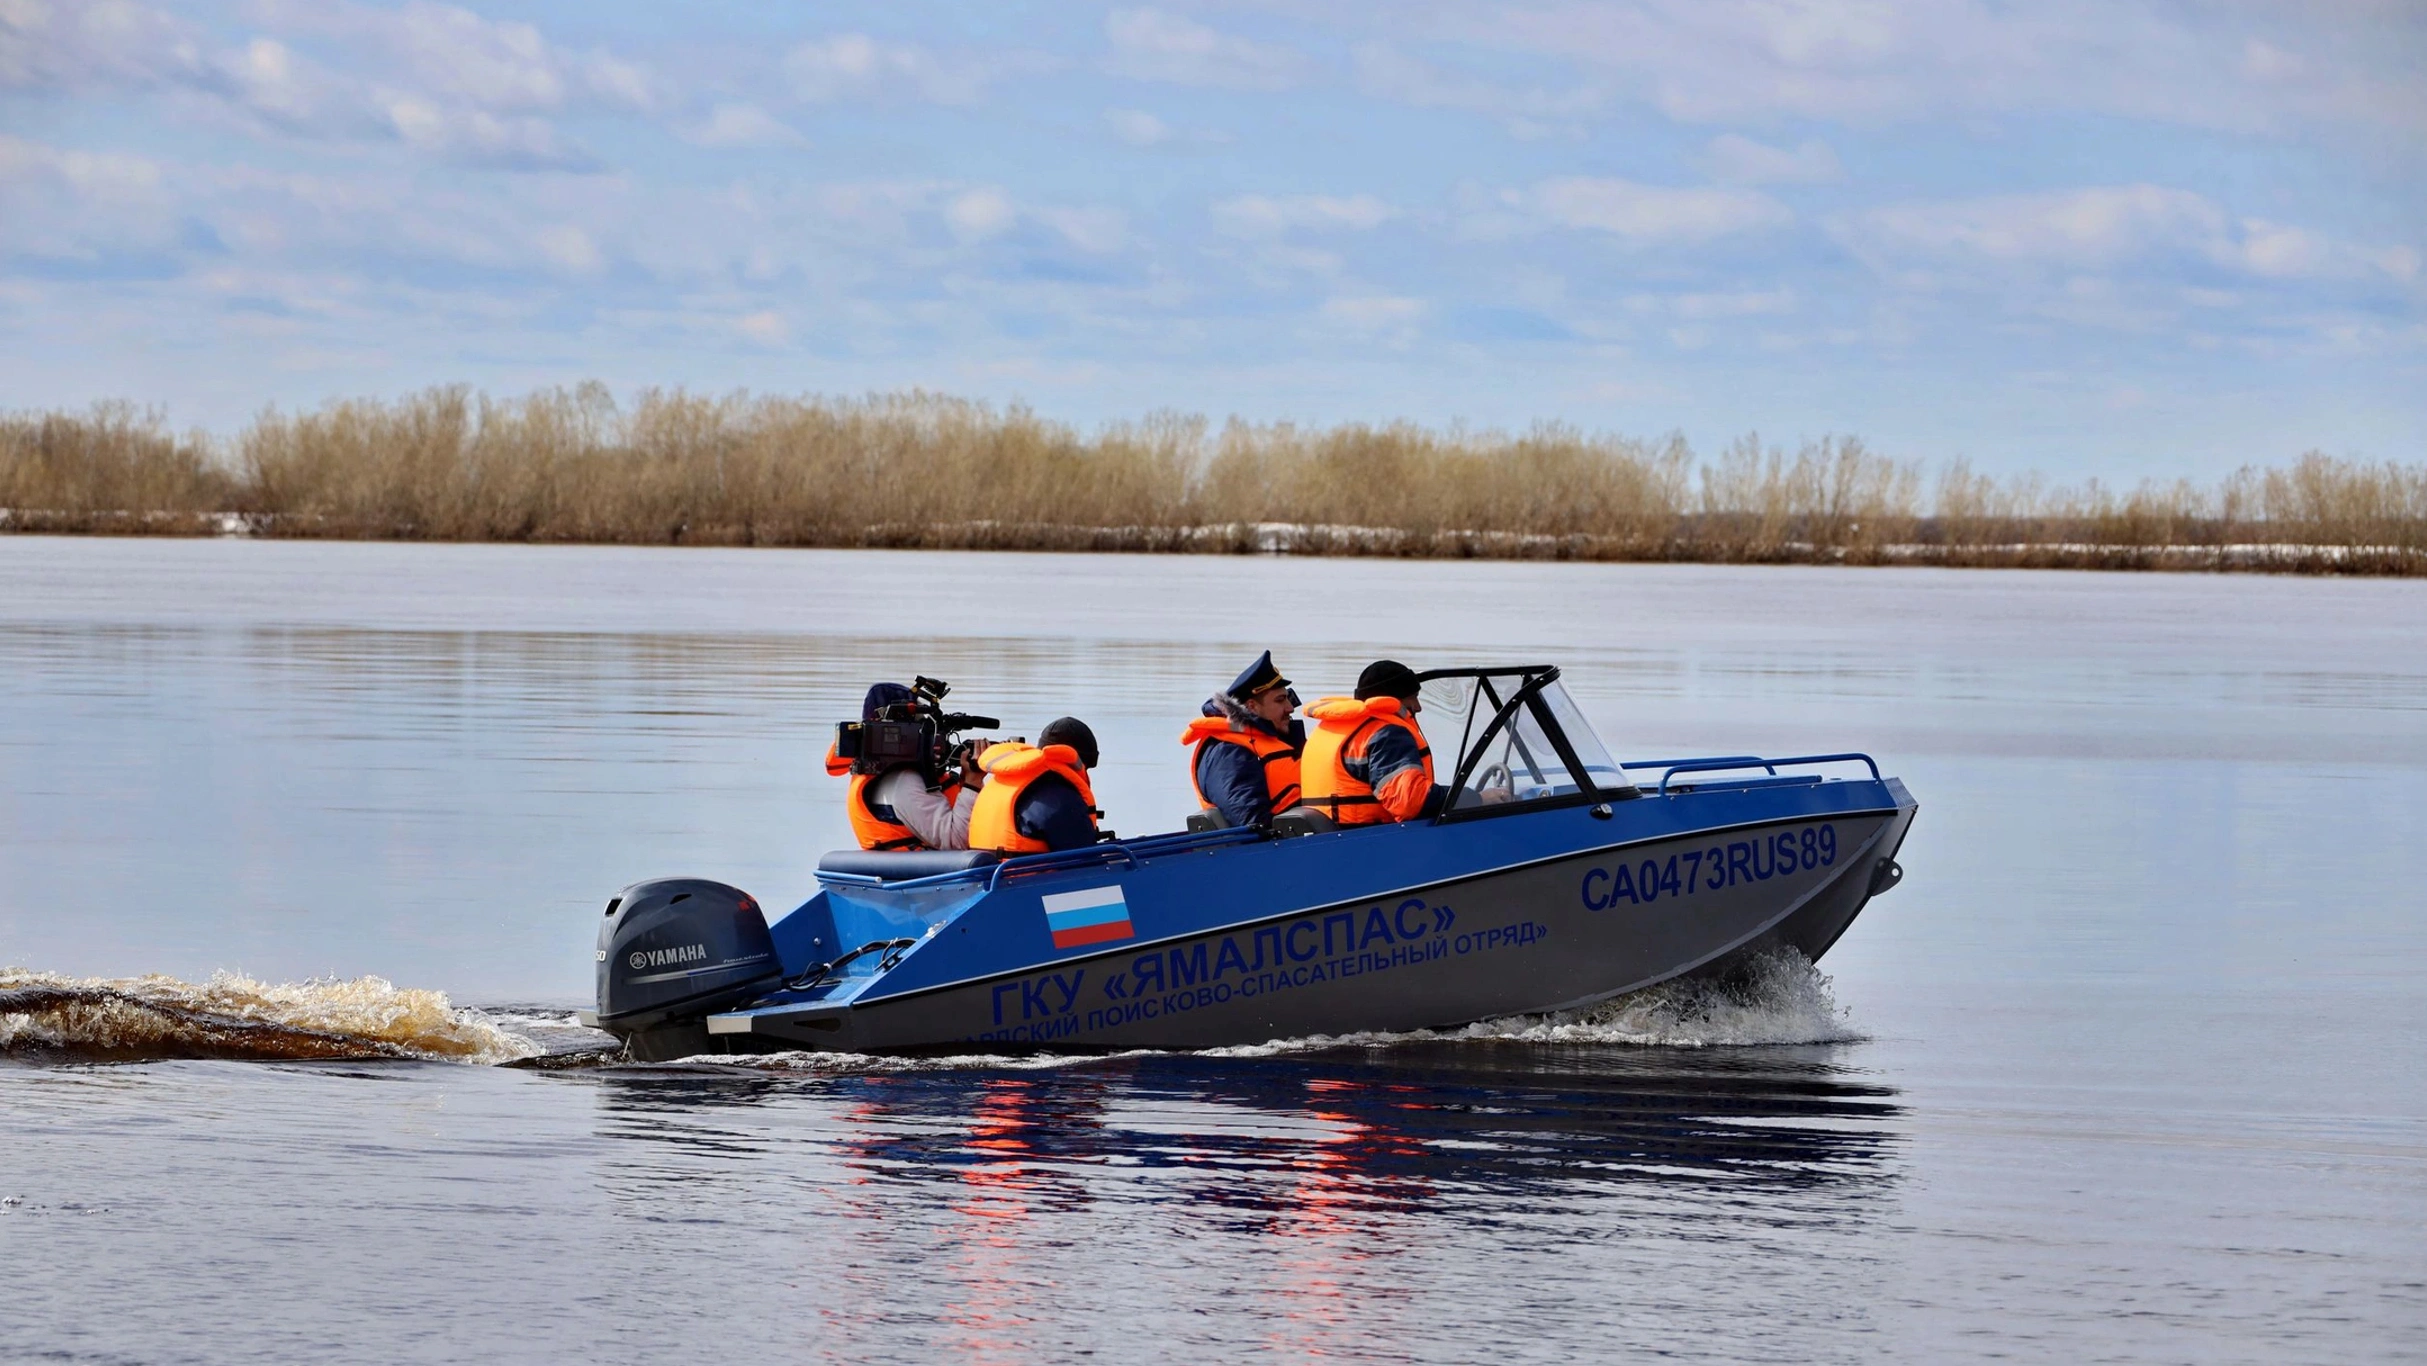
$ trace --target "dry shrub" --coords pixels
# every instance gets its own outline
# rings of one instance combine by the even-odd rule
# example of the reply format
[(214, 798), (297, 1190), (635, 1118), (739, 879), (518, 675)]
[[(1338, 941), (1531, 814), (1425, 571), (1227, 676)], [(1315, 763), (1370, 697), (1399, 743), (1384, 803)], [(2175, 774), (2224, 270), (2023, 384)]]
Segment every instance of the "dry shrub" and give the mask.
[(1874, 455), (1856, 438), (1830, 438), (1804, 443), (1791, 462), (1779, 447), (1764, 448), (1757, 435), (1746, 435), (1702, 471), (1702, 514), (1696, 540), (1708, 558), (1753, 561), (1823, 557), (1868, 560), (1877, 558), (1884, 546), (1911, 539), (1917, 518), (1918, 466)]
[(1650, 443), (1544, 423), (1518, 435), (1402, 423), (1309, 428), (1161, 412), (1086, 434), (1033, 413), (922, 392), (836, 399), (641, 391), (625, 406), (597, 383), (497, 400), (457, 385), (386, 401), (337, 402), (310, 413), (263, 412), (222, 452), (203, 436), (171, 437), (157, 415), (117, 403), (83, 413), (0, 416), (0, 503), (14, 528), (204, 530), (203, 512), (241, 511), (268, 534), (487, 540), (1094, 549), (1280, 549), (1324, 553), (2063, 565), (2259, 567), (2378, 572), (2427, 572), (2427, 466), (2354, 462), (2312, 453), (2283, 469), (2246, 469), (2212, 487), (2187, 482), (2053, 487), (2037, 476), (1995, 479), (1958, 460), (1941, 469), (1925, 516), (1920, 466), (1875, 454), (1853, 437), (1804, 442), (1792, 455), (1749, 434), (1704, 464), (1678, 435)]
[(12, 510), (12, 524), (66, 530), (97, 526), (146, 514), (202, 513), (230, 508), (241, 501), (238, 479), (216, 459), (206, 439), (197, 433), (180, 438), (169, 433), (159, 414), (118, 401), (98, 404), (80, 414), (0, 414), (0, 507)]
[(2256, 481), (2256, 506), (2279, 540), (2314, 544), (2416, 552), (2427, 551), (2427, 467), (2339, 460), (2314, 451), (2303, 455), (2290, 469), (2242, 472), (2241, 479)]
[[(1440, 434), (1408, 423), (1379, 428), (1356, 425), (1311, 432), (1287, 424), (1257, 425), (1228, 423), (1199, 475), (1192, 505), (1203, 525), (1285, 524), (1307, 528), (1300, 540), (1310, 547), (1394, 549), (1402, 553), (1658, 555), (1675, 539), (1693, 457), (1679, 437), (1654, 445), (1543, 423), (1519, 437), (1452, 430)], [(1377, 548), (1373, 532), (1393, 533)]]

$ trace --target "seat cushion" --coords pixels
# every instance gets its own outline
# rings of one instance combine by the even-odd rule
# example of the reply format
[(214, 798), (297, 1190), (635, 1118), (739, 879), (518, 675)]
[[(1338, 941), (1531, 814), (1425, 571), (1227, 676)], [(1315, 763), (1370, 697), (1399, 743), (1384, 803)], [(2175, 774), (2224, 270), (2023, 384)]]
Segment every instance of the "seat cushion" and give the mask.
[(854, 849), (830, 852), (821, 857), (817, 871), (877, 877), (889, 881), (905, 880), (984, 867), (1000, 862), (1004, 856), (993, 850), (968, 850), (874, 851)]
[(1277, 815), (1272, 823), (1272, 834), (1277, 838), (1287, 838), (1334, 831), (1339, 828), (1334, 820), (1325, 813), (1306, 807), (1298, 807)]

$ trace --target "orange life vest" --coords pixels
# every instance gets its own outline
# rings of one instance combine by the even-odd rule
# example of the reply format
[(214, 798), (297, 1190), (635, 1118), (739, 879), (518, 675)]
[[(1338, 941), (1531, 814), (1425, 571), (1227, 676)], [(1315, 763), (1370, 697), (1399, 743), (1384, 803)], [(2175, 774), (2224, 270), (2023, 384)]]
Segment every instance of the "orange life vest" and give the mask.
[[(827, 772), (833, 776), (850, 776), (846, 796), (846, 811), (854, 835), (863, 849), (874, 851), (907, 851), (924, 850), (930, 847), (912, 830), (898, 821), (881, 818), (872, 808), (868, 799), (870, 786), (889, 772), (861, 773), (853, 771), (852, 761), (840, 757), (830, 745), (825, 762)], [(946, 783), (941, 790), (949, 801), (957, 801), (959, 784)]]
[(1214, 804), (1207, 799), (1196, 779), (1196, 760), (1202, 756), (1202, 746), (1207, 742), (1229, 743), (1246, 748), (1260, 763), (1270, 799), (1271, 813), (1277, 815), (1297, 805), (1300, 800), (1300, 759), (1296, 747), (1256, 726), (1238, 727), (1228, 717), (1206, 716), (1193, 719), (1182, 735), (1180, 742), (1193, 748), (1189, 775), (1202, 809), (1212, 809)]
[(978, 794), (971, 818), (969, 833), (971, 849), (991, 849), (1010, 854), (1045, 852), (1050, 848), (1045, 842), (1019, 833), (1015, 822), (1018, 797), (1031, 784), (1050, 772), (1069, 780), (1091, 809), (1094, 804), (1091, 784), (1075, 748), (1057, 744), (1040, 748), (1022, 743), (1003, 743), (990, 746), (978, 760), (989, 779)]
[(1431, 751), (1414, 719), (1401, 715), (1401, 703), (1395, 698), (1354, 699), (1332, 696), (1309, 706), (1307, 716), (1320, 724), (1308, 737), (1302, 760), (1303, 804), (1332, 817), (1341, 826), (1389, 822), (1395, 818), (1381, 805), (1365, 776), (1367, 751), (1374, 736), (1386, 727), (1402, 727), (1412, 734), (1418, 746), (1422, 772), (1428, 784), (1434, 779)]

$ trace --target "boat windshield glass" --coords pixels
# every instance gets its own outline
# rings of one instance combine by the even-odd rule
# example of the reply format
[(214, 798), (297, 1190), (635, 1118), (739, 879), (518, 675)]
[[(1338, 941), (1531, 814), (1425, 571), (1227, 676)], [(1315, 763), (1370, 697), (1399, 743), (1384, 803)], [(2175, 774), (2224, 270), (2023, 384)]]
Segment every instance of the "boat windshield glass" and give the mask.
[(1541, 699), (1573, 752), (1585, 767), (1585, 777), (1590, 785), (1601, 790), (1620, 789), (1631, 785), (1620, 765), (1615, 762), (1582, 711), (1560, 682), (1553, 681), (1541, 690)]
[[(1419, 693), (1420, 711), (1416, 720), (1433, 752), (1437, 777), (1446, 783), (1454, 774), (1456, 760), (1473, 740), (1478, 724), (1475, 714), (1479, 680), (1472, 676), (1436, 678), (1424, 682)], [(1487, 723), (1499, 704), (1499, 698), (1485, 697), (1480, 723)], [(1504, 697), (1513, 680), (1496, 680)]]
[(1463, 787), (1450, 799), (1452, 810), (1521, 803), (1574, 794), (1581, 788), (1552, 743), (1531, 705), (1521, 707), (1506, 725), (1484, 742)]

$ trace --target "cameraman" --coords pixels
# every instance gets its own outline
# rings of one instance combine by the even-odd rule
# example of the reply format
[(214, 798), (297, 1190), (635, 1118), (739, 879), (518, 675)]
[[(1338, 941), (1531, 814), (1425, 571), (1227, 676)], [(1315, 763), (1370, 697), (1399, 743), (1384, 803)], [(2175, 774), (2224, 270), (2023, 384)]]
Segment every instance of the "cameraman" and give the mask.
[[(902, 760), (877, 766), (842, 760), (830, 749), (826, 764), (830, 775), (851, 774), (846, 797), (847, 816), (863, 850), (961, 850), (969, 848), (968, 827), (985, 776), (969, 758), (970, 743), (962, 746), (945, 772), (932, 774), (919, 764)], [(883, 718), (886, 708), (913, 703), (913, 689), (896, 683), (880, 682), (870, 688), (863, 703), (862, 722), (871, 725)]]

